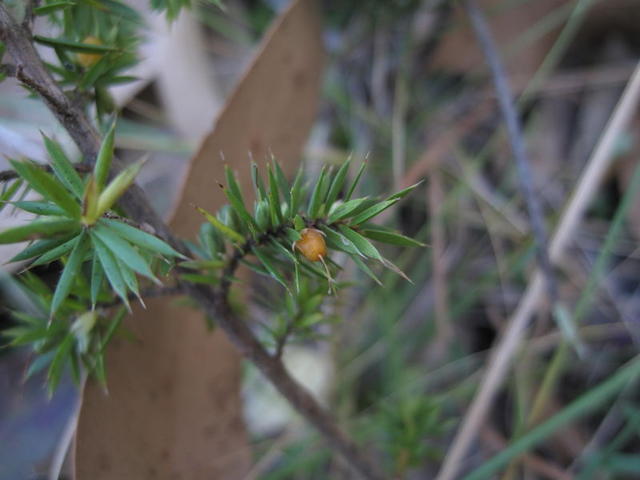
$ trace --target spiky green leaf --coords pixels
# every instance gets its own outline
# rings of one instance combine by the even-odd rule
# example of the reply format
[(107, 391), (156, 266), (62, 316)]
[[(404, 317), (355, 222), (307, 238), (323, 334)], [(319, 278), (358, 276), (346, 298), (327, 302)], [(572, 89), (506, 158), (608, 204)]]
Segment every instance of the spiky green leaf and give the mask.
[(103, 224), (99, 224), (93, 229), (93, 233), (110, 249), (115, 256), (127, 266), (136, 272), (148, 278), (157, 283), (160, 283), (152, 272), (148, 263), (136, 250), (132, 245), (121, 237), (113, 230)]
[(79, 229), (79, 225), (77, 221), (66, 219), (42, 219), (38, 220), (34, 220), (27, 224), (11, 228), (0, 233), (0, 244), (6, 244), (20, 242), (26, 240), (42, 237), (50, 237), (60, 233), (65, 233), (74, 231)]
[(338, 196), (344, 185), (348, 172), (351, 162), (350, 156), (343, 164), (335, 175), (328, 192), (326, 200), (326, 203), (330, 208), (336, 200)]
[(335, 250), (343, 251), (352, 255), (357, 255), (364, 256), (349, 239), (341, 233), (333, 229), (326, 226), (321, 226), (320, 228), (325, 234), (328, 247)]
[(35, 241), (21, 252), (9, 260), (9, 262), (16, 262), (25, 260), (39, 256), (59, 246), (69, 240), (68, 236), (57, 238), (48, 238)]
[(127, 294), (127, 287), (116, 259), (112, 253), (100, 239), (92, 233), (92, 241), (101, 264), (109, 283), (118, 296), (122, 299), (126, 306), (130, 309)]
[(58, 346), (48, 371), (47, 380), (47, 386), (48, 394), (51, 396), (59, 384), (62, 374), (64, 371), (64, 367), (69, 360), (74, 341), (73, 335), (68, 334)]
[(68, 158), (58, 143), (55, 142), (45, 135), (42, 134), (47, 151), (51, 160), (51, 164), (55, 175), (69, 191), (73, 193), (77, 199), (81, 199), (84, 189), (84, 185), (73, 164)]
[(261, 177), (259, 171), (258, 165), (254, 161), (251, 164), (251, 173), (252, 181), (257, 200), (259, 201), (267, 198), (266, 191)]
[(59, 49), (83, 53), (88, 53), (103, 54), (117, 50), (115, 48), (105, 45), (99, 45), (80, 42), (59, 38), (46, 37), (39, 35), (34, 35), (33, 38), (37, 43)]
[(36, 215), (49, 216), (67, 216), (66, 211), (54, 204), (49, 202), (33, 201), (16, 201), (11, 203), (16, 207), (27, 212), (32, 213)]
[(268, 167), (269, 193), (269, 204), (272, 224), (275, 226), (279, 225), (283, 220), (280, 202), (279, 187), (274, 173), (270, 167)]
[(391, 200), (404, 198), (407, 195), (420, 185), (422, 184), (424, 180), (421, 180), (421, 181), (402, 190), (396, 193), (389, 196), (387, 200)]
[(246, 229), (255, 235), (257, 232), (257, 224), (246, 208), (243, 198), (239, 196), (230, 188), (224, 188), (223, 190), (228, 200), (231, 207), (236, 214), (238, 218), (242, 223), (241, 229)]
[(48, 264), (56, 260), (69, 253), (75, 246), (79, 239), (79, 235), (75, 235), (70, 239), (56, 247), (50, 250), (43, 254), (32, 263), (31, 267)]
[(355, 178), (352, 183), (345, 196), (344, 199), (345, 202), (351, 199), (352, 196), (359, 182), (366, 167), (366, 162), (362, 162), (362, 163), (359, 168)]
[(293, 217), (298, 214), (298, 211), (300, 207), (302, 196), (303, 184), (303, 171), (301, 167), (297, 173), (288, 195), (289, 211), (289, 218)]
[(178, 252), (165, 242), (157, 237), (125, 223), (119, 220), (102, 218), (99, 222), (114, 231), (126, 240), (135, 245), (151, 252), (159, 254), (168, 257), (176, 257), (187, 258)]
[(52, 317), (56, 314), (62, 303), (66, 299), (70, 292), (77, 275), (84, 260), (89, 247), (87, 235), (83, 232), (80, 235), (74, 247), (64, 268), (57, 285), (51, 302), (50, 315)]
[(199, 207), (195, 207), (207, 220), (212, 225), (225, 236), (227, 237), (235, 243), (243, 243), (245, 239), (241, 234), (227, 226), (215, 217), (205, 210)]
[(314, 219), (318, 217), (322, 205), (324, 184), (326, 183), (325, 179), (327, 175), (327, 169), (323, 166), (310, 198), (308, 209), (308, 214), (311, 219)]
[(384, 201), (370, 207), (353, 217), (349, 222), (353, 225), (358, 225), (365, 222), (378, 215), (399, 201), (400, 200), (396, 198), (396, 199)]
[(288, 203), (288, 198), (286, 198), (290, 190), (290, 186), (282, 169), (279, 163), (274, 160), (273, 163), (275, 176), (276, 176), (278, 187), (282, 196), (284, 201)]
[(99, 191), (101, 191), (107, 180), (113, 157), (115, 132), (116, 121), (114, 119), (101, 144), (94, 168), (94, 177)]
[(101, 193), (98, 199), (98, 203), (96, 208), (98, 217), (101, 216), (111, 208), (128, 188), (132, 185), (136, 177), (144, 164), (146, 159), (143, 159), (129, 166), (120, 172)]
[(350, 200), (344, 203), (336, 204), (336, 206), (330, 210), (328, 218), (328, 223), (334, 223), (350, 216), (369, 201), (369, 197), (359, 198)]
[(0, 196), (0, 211), (2, 211), (8, 203), (13, 197), (17, 192), (23, 184), (22, 178), (17, 180), (10, 184), (7, 188), (6, 184)]
[(44, 171), (41, 167), (29, 161), (20, 162), (11, 160), (11, 164), (18, 174), (28, 182), (29, 186), (35, 190), (47, 199), (53, 202), (65, 210), (72, 218), (80, 218), (80, 206), (66, 189), (48, 173)]
[(369, 228), (361, 230), (362, 235), (373, 240), (392, 245), (411, 247), (425, 247), (425, 244), (396, 232), (379, 229), (370, 229)]
[(104, 270), (100, 261), (98, 254), (94, 252), (92, 260), (91, 278), (90, 293), (90, 297), (92, 308), (95, 308), (103, 283), (104, 279)]
[(350, 240), (357, 249), (364, 255), (368, 257), (376, 259), (381, 261), (384, 259), (381, 255), (371, 242), (361, 235), (354, 230), (350, 228), (345, 225), (339, 225), (338, 228), (341, 233), (349, 240)]
[(76, 5), (76, 3), (72, 1), (64, 0), (66, 1), (58, 1), (46, 4), (38, 7), (34, 9), (34, 14), (39, 16), (46, 15), (57, 12)]
[(267, 255), (258, 248), (254, 247), (253, 246), (252, 251), (262, 264), (271, 276), (283, 286), (284, 286), (287, 292), (291, 293), (284, 277), (280, 271), (275, 267)]
[(360, 270), (361, 270), (371, 278), (379, 285), (382, 286), (382, 283), (369, 267), (366, 264), (362, 259), (357, 256), (351, 256), (351, 258)]

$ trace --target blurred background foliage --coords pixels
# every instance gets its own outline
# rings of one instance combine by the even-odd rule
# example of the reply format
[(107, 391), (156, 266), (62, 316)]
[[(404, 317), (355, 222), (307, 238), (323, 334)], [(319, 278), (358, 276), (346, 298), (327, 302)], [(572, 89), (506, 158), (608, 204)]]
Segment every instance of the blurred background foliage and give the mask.
[[(531, 233), (489, 75), (460, 10), (450, 1), (325, 0), (323, 4), (325, 45), (328, 53), (320, 112), (303, 161), (313, 176), (323, 162), (341, 166), (349, 156), (369, 161), (357, 193), (365, 196), (391, 191), (427, 179), (408, 199), (384, 216), (383, 223), (430, 246), (421, 250), (390, 246), (382, 249), (414, 282), (407, 283), (391, 272), (378, 272), (383, 288), (351, 265), (342, 279), (353, 282), (338, 298), (320, 307), (325, 321), (312, 328), (320, 343), (309, 337), (286, 359), (297, 376), (313, 388), (369, 450), (380, 455), (389, 471), (407, 478), (430, 478), (436, 473), (461, 418), (475, 392), (491, 348), (520, 300), (535, 265)], [(577, 397), (592, 402), (591, 392), (637, 353), (640, 340), (637, 243), (640, 236), (640, 206), (631, 180), (640, 152), (637, 115), (628, 129), (618, 135), (615, 163), (572, 240), (571, 247), (558, 269), (558, 296), (576, 325), (573, 337), (557, 325), (543, 304), (532, 322), (532, 334), (518, 354), (508, 381), (497, 398), (464, 469), (469, 473), (498, 451), (504, 451), (542, 421), (564, 411)], [(636, 0), (502, 0), (482, 2), (504, 57), (523, 120), (533, 171), (531, 178), (549, 229), (554, 227), (614, 107), (640, 53), (640, 3)], [(167, 34), (166, 23), (135, 2), (121, 11), (122, 20), (112, 24), (72, 1), (75, 14), (86, 16), (87, 31), (66, 30), (66, 12), (57, 30), (43, 21), (39, 31), (58, 79), (88, 105), (97, 100), (96, 117), (105, 119), (115, 106), (124, 109), (117, 136), (122, 157), (135, 158), (138, 151), (154, 151), (141, 179), (158, 208), (167, 212), (178, 183), (176, 172), (197, 147), (198, 138), (168, 101), (193, 86), (184, 79), (171, 82), (175, 67), (157, 46)], [(511, 464), (498, 478), (638, 478), (639, 393), (631, 384), (606, 403), (593, 403), (594, 412), (560, 428)], [(245, 407), (256, 462), (250, 478), (271, 479), (350, 478), (342, 465), (331, 458), (315, 434), (302, 427), (251, 372), (247, 372)], [(277, 0), (225, 0), (222, 8), (213, 2), (193, 2), (191, 13), (211, 90), (200, 95), (215, 110), (239, 77), (251, 50), (288, 2)], [(55, 434), (32, 447), (43, 410), (37, 379), (17, 391), (25, 353), (3, 349), (0, 356), (0, 438), (18, 446), (0, 451), (0, 465), (10, 465), (6, 478), (25, 478), (47, 462)], [(5, 154), (45, 158), (38, 146), (38, 127), (64, 140), (65, 135), (37, 102), (25, 101), (17, 87), (6, 82), (0, 88), (0, 146)], [(281, 286), (255, 276), (250, 281), (253, 302), (244, 306), (258, 326), (275, 317), (276, 330), (310, 307), (283, 301)], [(50, 431), (60, 429), (67, 411), (59, 398), (72, 397), (69, 379), (49, 406)], [(7, 303), (27, 301), (14, 297), (15, 285), (5, 276), (1, 286)], [(61, 30), (72, 47), (46, 40)], [(129, 21), (147, 24), (134, 42)], [(153, 2), (176, 17), (177, 2)], [(33, 270), (46, 281), (56, 277), (48, 269)], [(256, 420), (256, 411), (275, 420), (264, 424)], [(98, 61), (77, 56), (84, 49), (86, 54), (100, 54)], [(131, 72), (135, 55), (145, 60)], [(314, 291), (305, 299), (313, 305)], [(183, 75), (202, 75), (198, 69)], [(340, 253), (330, 255), (339, 264)]]

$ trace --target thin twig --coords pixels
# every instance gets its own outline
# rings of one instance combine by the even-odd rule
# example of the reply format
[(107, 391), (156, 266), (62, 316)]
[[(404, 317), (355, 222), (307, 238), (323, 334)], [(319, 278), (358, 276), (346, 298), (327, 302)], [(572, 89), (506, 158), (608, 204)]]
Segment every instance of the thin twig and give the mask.
[[(454, 478), (462, 464), (468, 448), (485, 420), (490, 406), (507, 372), (511, 361), (524, 336), (529, 318), (539, 304), (544, 295), (544, 284), (540, 271), (536, 271), (508, 324), (505, 333), (494, 348), (485, 374), (478, 391), (467, 411), (456, 436), (447, 454), (437, 480), (450, 480)], [(640, 63), (639, 61), (592, 155), (587, 163), (587, 167), (581, 176), (555, 231), (550, 243), (550, 259), (553, 264), (559, 264), (584, 213), (591, 201), (611, 164), (616, 140), (634, 113), (640, 97)]]
[(15, 66), (8, 64), (3, 64), (1, 65), (0, 66), (0, 74), (4, 75), (7, 77), (16, 77), (16, 73), (17, 71), (15, 67)]
[(557, 295), (557, 282), (549, 260), (548, 251), (548, 239), (540, 202), (533, 189), (531, 168), (527, 154), (521, 124), (512, 99), (512, 95), (504, 68), (501, 61), (485, 18), (473, 0), (465, 0), (464, 5), (470, 18), (474, 31), (491, 71), (498, 101), (507, 129), (509, 141), (516, 165), (520, 184), (520, 189), (525, 201), (535, 241), (538, 265), (544, 276), (550, 305), (554, 305)]
[[(235, 316), (228, 303), (228, 291), (233, 273), (241, 257), (234, 257), (235, 261), (230, 262), (219, 287), (215, 289), (208, 286), (180, 282), (179, 284), (207, 315), (216, 319), (218, 324), (241, 354), (255, 365), (283, 395), (296, 410), (321, 432), (331, 448), (342, 457), (364, 479), (381, 480), (385, 477), (361, 449), (338, 426), (332, 415), (319, 404), (312, 395), (291, 377), (280, 360), (272, 357), (258, 340), (246, 323)], [(8, 12), (4, 4), (0, 3), (0, 39), (4, 42), (18, 69), (19, 79), (39, 94), (52, 112), (69, 133), (87, 161), (94, 162), (102, 139), (87, 117), (62, 91), (50, 75), (31, 43), (31, 34), (24, 26), (18, 25)], [(134, 184), (122, 198), (120, 203), (130, 217), (140, 224), (150, 224), (157, 234), (179, 251), (185, 251), (182, 243), (177, 240), (167, 226), (152, 208), (141, 189)], [(113, 158), (113, 174), (125, 167), (120, 159)]]
[(23, 18), (22, 26), (26, 28), (32, 28), (35, 17), (35, 11), (38, 7), (40, 3), (40, 0), (26, 0), (25, 11), (24, 20)]

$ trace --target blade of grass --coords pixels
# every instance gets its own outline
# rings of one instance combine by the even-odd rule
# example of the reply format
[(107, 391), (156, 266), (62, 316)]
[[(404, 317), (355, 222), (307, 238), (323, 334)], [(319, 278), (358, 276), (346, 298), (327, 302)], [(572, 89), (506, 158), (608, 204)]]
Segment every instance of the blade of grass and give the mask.
[(636, 357), (622, 367), (612, 376), (571, 403), (563, 410), (522, 437), (513, 442), (498, 454), (463, 478), (463, 480), (479, 480), (489, 478), (496, 473), (515, 457), (535, 447), (567, 424), (597, 409), (606, 401), (626, 386), (628, 382), (635, 380), (640, 373), (640, 357)]

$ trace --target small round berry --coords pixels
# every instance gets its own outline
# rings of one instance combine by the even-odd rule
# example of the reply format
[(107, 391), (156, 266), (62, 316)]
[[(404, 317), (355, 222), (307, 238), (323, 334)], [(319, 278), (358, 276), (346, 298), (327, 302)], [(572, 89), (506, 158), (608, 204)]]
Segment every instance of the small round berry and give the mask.
[(310, 261), (313, 262), (319, 261), (325, 257), (327, 252), (326, 241), (325, 243), (324, 234), (320, 231), (313, 228), (306, 228), (301, 231), (301, 238), (294, 245), (297, 250), (306, 258)]
[[(85, 68), (89, 68), (96, 64), (102, 57), (104, 55), (97, 53), (77, 53), (76, 58), (78, 63)], [(102, 42), (97, 37), (89, 36), (83, 39), (82, 43), (90, 45), (102, 45)]]

